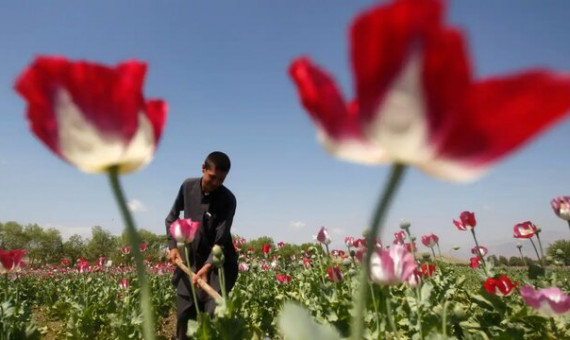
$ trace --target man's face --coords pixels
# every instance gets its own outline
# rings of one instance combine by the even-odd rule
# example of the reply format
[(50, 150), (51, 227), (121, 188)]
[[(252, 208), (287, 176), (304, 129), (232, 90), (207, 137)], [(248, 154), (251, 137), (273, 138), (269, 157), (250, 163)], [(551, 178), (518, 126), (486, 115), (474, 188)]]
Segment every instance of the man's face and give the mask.
[(227, 174), (228, 173), (220, 171), (212, 167), (208, 170), (204, 164), (202, 167), (202, 190), (207, 193), (212, 192), (219, 188), (223, 183)]

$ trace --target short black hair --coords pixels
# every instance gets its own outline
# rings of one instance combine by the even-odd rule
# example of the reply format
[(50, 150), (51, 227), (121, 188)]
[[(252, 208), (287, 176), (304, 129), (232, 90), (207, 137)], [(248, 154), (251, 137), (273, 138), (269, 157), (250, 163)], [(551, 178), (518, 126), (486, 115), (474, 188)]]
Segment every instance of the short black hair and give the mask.
[(211, 169), (212, 167), (216, 170), (228, 173), (231, 167), (231, 163), (229, 157), (225, 153), (218, 151), (214, 151), (209, 154), (206, 158), (204, 162), (206, 169)]

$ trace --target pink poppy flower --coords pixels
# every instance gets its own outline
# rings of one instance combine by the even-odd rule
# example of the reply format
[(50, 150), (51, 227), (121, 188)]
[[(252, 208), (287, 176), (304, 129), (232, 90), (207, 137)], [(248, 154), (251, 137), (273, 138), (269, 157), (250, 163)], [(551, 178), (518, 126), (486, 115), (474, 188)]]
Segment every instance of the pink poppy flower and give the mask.
[(238, 266), (239, 273), (240, 272), (245, 272), (249, 270), (249, 266), (248, 264), (244, 262), (240, 262)]
[(429, 248), (433, 248), (438, 242), (439, 240), (438, 236), (432, 233), (428, 234), (421, 237), (421, 241), (423, 245)]
[(536, 70), (481, 80), (474, 80), (470, 68), (469, 57), (462, 32), (444, 23), (444, 2), (435, 0), (401, 0), (375, 6), (356, 17), (350, 29), (350, 49), (355, 86), (355, 99), (347, 101), (330, 75), (317, 66), (307, 57), (298, 58), (290, 64), (289, 72), (296, 84), (303, 105), (317, 126), (319, 140), (327, 151), (340, 158), (365, 164), (392, 163), (396, 162), (414, 165), (429, 174), (446, 180), (461, 181), (474, 179), (503, 157), (522, 145), (538, 133), (564, 116), (570, 107), (570, 77), (557, 75), (546, 70)]
[(283, 242), (278, 242), (277, 244), (278, 248), (283, 248), (285, 245), (285, 243)]
[(72, 262), (69, 259), (65, 258), (64, 257), (61, 261), (62, 266), (70, 266), (68, 265)]
[(551, 201), (551, 205), (556, 215), (560, 218), (567, 221), (570, 221), (570, 196), (558, 196), (560, 197), (556, 197)]
[(309, 258), (305, 257), (302, 260), (304, 267), (307, 268), (311, 267), (311, 260)]
[(455, 220), (453, 220), (454, 225), (456, 226), (458, 230), (463, 231), (470, 230), (474, 229), (476, 225), (476, 221), (475, 216), (473, 212), (472, 212), (465, 211), (460, 214), (460, 219), (459, 221)]
[(402, 246), (396, 245), (388, 250), (382, 249), (378, 249), (373, 252), (370, 259), (370, 273), (372, 281), (382, 285), (391, 285), (406, 282), (417, 266), (417, 265), (411, 253)]
[(345, 238), (345, 245), (349, 248), (354, 246), (354, 237), (349, 236)]
[(337, 282), (341, 282), (343, 279), (343, 274), (338, 266), (333, 266), (335, 267), (328, 267), (327, 270), (327, 274), (330, 281)]
[(276, 274), (276, 279), (278, 282), (278, 283), (283, 285), (288, 284), (291, 280), (291, 276), (286, 274)]
[(534, 309), (539, 311), (548, 316), (556, 316), (566, 314), (570, 309), (570, 297), (559, 288), (557, 287), (553, 287), (537, 290), (535, 290), (532, 286), (526, 285), (519, 290), (521, 296), (526, 303)]
[(266, 255), (270, 252), (271, 248), (271, 245), (269, 244), (266, 244), (262, 245), (262, 252)]
[(123, 254), (125, 255), (129, 254), (131, 250), (130, 247), (126, 246), (122, 246), (124, 247), (120, 247), (122, 248), (120, 249)]
[(327, 245), (331, 243), (331, 239), (327, 229), (323, 226), (319, 231), (316, 238), (318, 242)]
[(190, 219), (176, 219), (170, 226), (169, 230), (172, 237), (178, 242), (187, 243), (191, 243), (194, 239), (199, 229), (200, 223), (197, 221), (193, 221)]
[(501, 296), (507, 296), (511, 295), (518, 283), (513, 283), (506, 275), (502, 275), (497, 279), (491, 278), (487, 278), (484, 284), (484, 288), (491, 294)]
[(520, 223), (519, 223), (514, 226), (513, 231), (513, 237), (516, 238), (530, 238), (534, 236), (537, 232), (538, 228), (532, 222), (528, 221)]
[(241, 247), (241, 245), (245, 244), (247, 242), (245, 238), (237, 238), (233, 240), (233, 242), (236, 247), (237, 248)]
[(16, 91), (27, 101), (27, 116), (32, 132), (56, 155), (85, 172), (92, 173), (106, 172), (111, 166), (118, 166), (119, 173), (128, 173), (139, 169), (147, 164), (152, 158), (162, 132), (166, 118), (166, 103), (161, 100), (145, 100), (142, 91), (147, 67), (145, 63), (133, 60), (122, 63), (114, 67), (83, 61), (70, 61), (62, 57), (40, 56), (20, 75), (15, 84)]
[(141, 252), (145, 252), (147, 249), (147, 244), (145, 243), (141, 244), (140, 243), (140, 248)]
[(406, 237), (406, 235), (405, 231), (401, 231), (394, 233), (395, 239), (393, 242), (393, 244), (404, 244), (404, 241)]
[[(477, 247), (474, 247), (471, 249), (471, 253), (474, 255), (479, 256), (479, 253), (480, 251), (481, 255), (482, 256), (486, 256), (488, 252), (488, 250), (487, 248), (483, 246), (479, 246), (477, 249)], [(478, 253), (478, 248), (479, 250), (479, 252)]]

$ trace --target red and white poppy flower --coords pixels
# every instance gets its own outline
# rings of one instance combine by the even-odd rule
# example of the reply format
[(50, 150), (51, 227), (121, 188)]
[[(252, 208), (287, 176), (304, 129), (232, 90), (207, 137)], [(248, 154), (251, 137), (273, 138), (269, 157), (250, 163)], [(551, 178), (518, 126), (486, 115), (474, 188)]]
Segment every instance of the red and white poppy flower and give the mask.
[(429, 248), (433, 248), (437, 244), (439, 240), (438, 236), (432, 233), (428, 234), (421, 237), (421, 241), (423, 245)]
[(475, 216), (473, 212), (472, 212), (465, 211), (460, 214), (460, 219), (458, 220), (453, 220), (454, 225), (455, 225), (458, 230), (463, 231), (472, 230), (476, 225), (476, 221)]
[(516, 238), (531, 238), (537, 233), (538, 229), (532, 222), (528, 221), (520, 223), (519, 223), (514, 226), (513, 231), (513, 237)]
[(145, 100), (142, 90), (147, 67), (145, 63), (133, 60), (121, 63), (114, 67), (83, 61), (70, 61), (62, 57), (40, 56), (20, 75), (15, 84), (16, 91), (27, 101), (27, 117), (32, 131), (48, 148), (58, 156), (83, 171), (90, 173), (103, 173), (113, 166), (118, 166), (119, 173), (127, 173), (137, 170), (151, 161), (162, 132), (166, 118), (167, 104), (161, 100)]
[(491, 294), (501, 296), (507, 296), (511, 295), (518, 283), (513, 283), (506, 275), (502, 275), (497, 279), (491, 278), (487, 278), (484, 284), (484, 288)]
[(307, 57), (300, 57), (292, 62), (289, 72), (297, 87), (303, 105), (317, 126), (319, 140), (329, 152), (340, 158), (366, 164), (404, 163), (416, 166), (427, 173), (446, 180), (461, 181), (474, 179), (497, 161), (525, 143), (538, 133), (564, 116), (570, 109), (570, 76), (556, 74), (546, 70), (532, 70), (514, 74), (480, 80), (473, 79), (463, 34), (443, 21), (444, 11), (442, 0), (401, 0), (376, 6), (356, 17), (350, 29), (350, 53), (354, 78), (355, 98), (347, 101), (331, 76)]
[(482, 246), (476, 247), (478, 246), (471, 248), (471, 252), (473, 255), (480, 256), (478, 255), (485, 256), (488, 254), (488, 248), (484, 247), (486, 246)]

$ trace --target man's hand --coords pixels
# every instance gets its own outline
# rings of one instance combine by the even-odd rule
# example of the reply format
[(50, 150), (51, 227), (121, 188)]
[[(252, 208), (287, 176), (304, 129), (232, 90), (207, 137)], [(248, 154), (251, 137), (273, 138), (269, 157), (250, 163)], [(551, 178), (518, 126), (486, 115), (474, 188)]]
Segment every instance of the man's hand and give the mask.
[(192, 283), (196, 286), (199, 279), (204, 281), (207, 282), (207, 275), (211, 267), (211, 264), (207, 263), (193, 276), (192, 281)]
[(169, 250), (168, 258), (169, 258), (172, 264), (176, 265), (176, 261), (179, 259), (182, 260), (178, 248), (173, 248)]

